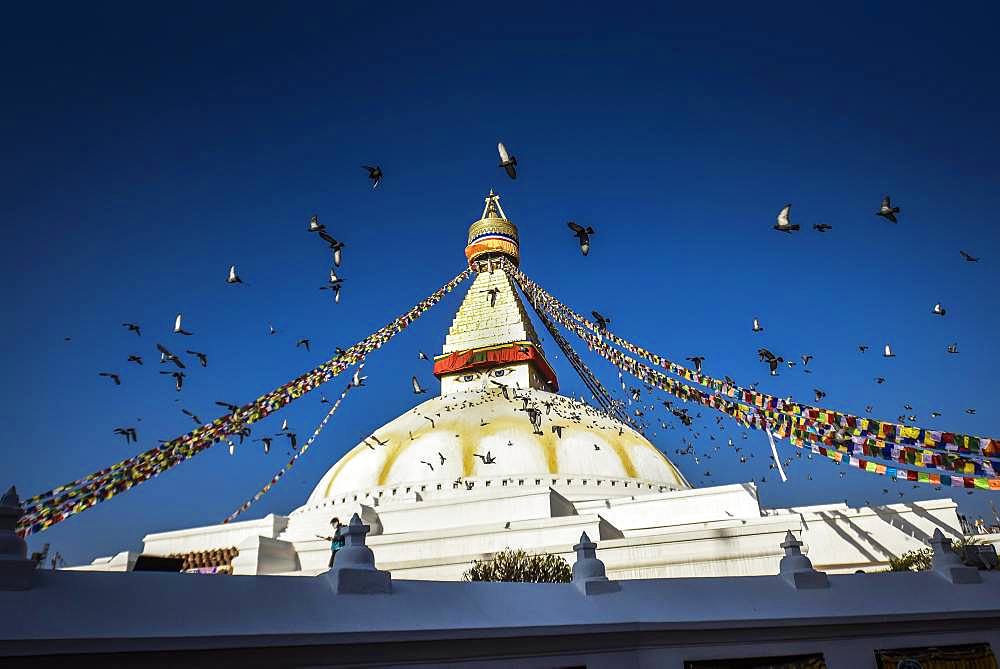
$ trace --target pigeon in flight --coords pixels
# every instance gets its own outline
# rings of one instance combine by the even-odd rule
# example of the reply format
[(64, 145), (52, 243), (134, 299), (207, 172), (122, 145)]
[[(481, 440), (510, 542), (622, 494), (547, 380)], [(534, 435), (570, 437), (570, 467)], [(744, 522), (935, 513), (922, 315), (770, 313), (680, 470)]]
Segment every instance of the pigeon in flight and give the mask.
[(592, 315), (594, 318), (599, 329), (608, 330), (608, 325), (611, 321), (611, 319), (602, 315), (598, 312), (592, 310)]
[(325, 230), (325, 225), (319, 224), (319, 216), (315, 214), (310, 217), (308, 232), (319, 232)]
[(429, 357), (422, 351), (418, 351), (418, 359), (423, 360), (429, 360)]
[(170, 362), (174, 363), (179, 368), (183, 369), (185, 366), (182, 361), (178, 357), (163, 346), (157, 342), (156, 346), (161, 355), (160, 363)]
[(893, 354), (889, 344), (886, 344), (884, 348), (883, 357), (896, 357), (894, 352)]
[(183, 329), (182, 324), (182, 314), (178, 313), (176, 317), (173, 331), (174, 333), (189, 336), (190, 336), (194, 333), (192, 333)]
[(867, 345), (858, 345), (858, 348), (859, 352), (863, 353), (867, 351), (870, 347)]
[(362, 165), (362, 169), (368, 170), (368, 178), (373, 182), (373, 190), (377, 188), (383, 177), (383, 173), (379, 165), (374, 166)]
[(495, 307), (497, 298), (501, 289), (494, 287), (480, 292), (488, 293), (490, 300), (490, 307), (493, 308)]
[(936, 418), (941, 416), (942, 414), (941, 412), (937, 411), (932, 411), (930, 415), (931, 415), (932, 418)]
[(304, 346), (307, 351), (310, 351), (310, 346), (311, 340), (305, 338), (300, 340), (296, 343), (296, 347)]
[(822, 233), (831, 230), (833, 226), (826, 224), (815, 224), (811, 227), (815, 230)]
[(113, 381), (115, 385), (121, 385), (120, 375), (116, 373), (106, 372), (99, 372), (99, 376), (106, 377)]
[(231, 265), (229, 269), (228, 275), (226, 281), (227, 284), (243, 283), (242, 279), (239, 276), (236, 269), (236, 265)]
[(433, 465), (430, 463), (426, 461), (420, 460), (419, 462), (422, 464), (424, 464), (429, 467), (429, 468), (432, 472), (434, 469)]
[(790, 212), (791, 204), (787, 204), (779, 211), (774, 228), (776, 230), (788, 233), (799, 230), (800, 226), (796, 224), (794, 225), (790, 223)]
[(271, 437), (264, 437), (252, 440), (255, 442), (262, 442), (263, 444), (264, 453), (268, 455), (273, 438)]
[(427, 390), (421, 387), (418, 381), (416, 376), (411, 376), (411, 382), (414, 394), (422, 394), (427, 392)]
[(297, 437), (296, 433), (290, 432), (285, 432), (284, 434), (289, 440), (290, 447), (294, 450), (298, 449), (297, 448)]
[(230, 413), (234, 413), (239, 410), (239, 406), (234, 404), (229, 403), (224, 401), (215, 401), (216, 405), (226, 408)]
[(809, 363), (813, 358), (813, 356), (809, 354), (803, 354), (801, 357), (803, 365), (803, 366), (807, 366)]
[(963, 250), (959, 250), (961, 255), (967, 262), (978, 262), (980, 258), (975, 257), (968, 253)]
[(946, 349), (946, 352), (950, 354), (956, 354), (960, 351), (958, 351), (957, 343), (953, 343), (949, 345), (948, 345)]
[(481, 459), (484, 465), (487, 464), (491, 464), (495, 463), (495, 456), (492, 456), (491, 452), (488, 450), (486, 454), (482, 455), (477, 453), (472, 454), (476, 457)]
[(774, 354), (767, 349), (763, 348), (757, 350), (761, 362), (766, 362), (768, 365), (772, 376), (777, 376), (777, 368), (780, 363), (784, 362), (783, 358), (775, 356)]
[(186, 409), (182, 408), (181, 412), (190, 417), (196, 424), (201, 425), (203, 424), (203, 421), (195, 414)]
[(138, 324), (126, 322), (127, 323), (122, 323), (122, 326), (127, 328), (131, 332), (136, 332), (137, 336), (141, 336), (141, 332), (140, 327)]
[(696, 372), (700, 374), (701, 373), (702, 365), (704, 358), (703, 356), (692, 356), (685, 359), (690, 361), (694, 364)]
[(891, 204), (890, 198), (887, 194), (882, 200), (879, 211), (876, 212), (876, 215), (880, 216), (893, 223), (899, 223), (895, 215), (901, 212), (899, 207), (893, 207)]
[(187, 354), (195, 356), (199, 361), (202, 367), (207, 367), (207, 355), (203, 353), (192, 350), (186, 350)]
[(968, 414), (971, 415), (975, 415), (976, 413), (976, 409), (974, 408), (968, 408), (964, 411)]
[(516, 179), (516, 169), (517, 161), (515, 156), (511, 156), (502, 142), (498, 142), (497, 147), (500, 159), (500, 165), (511, 179)]
[(595, 232), (592, 227), (588, 226), (585, 228), (570, 220), (567, 224), (579, 241), (580, 250), (584, 256), (588, 255), (590, 247), (590, 236), (596, 233)]
[(126, 440), (126, 444), (130, 443), (137, 442), (137, 433), (135, 427), (116, 427), (113, 431), (113, 433), (123, 436)]
[(946, 310), (942, 306), (940, 303), (936, 303), (932, 310), (933, 315), (943, 316), (946, 314)]
[(756, 332), (760, 332), (764, 330), (764, 329), (760, 324), (758, 319), (754, 318), (753, 320), (752, 331), (756, 333)]
[(446, 462), (446, 458), (440, 452), (436, 453), (438, 454), (440, 461), (440, 465), (442, 465)]
[(816, 402), (820, 402), (822, 399), (826, 397), (827, 393), (820, 389), (814, 389), (815, 399)]
[(277, 334), (278, 331), (275, 329), (273, 325), (269, 323), (268, 325), (269, 333), (268, 331), (269, 336), (273, 336), (273, 335)]
[(160, 371), (160, 374), (169, 375), (173, 377), (175, 381), (175, 387), (177, 391), (181, 390), (183, 385), (183, 381), (186, 376), (184, 372), (178, 371), (168, 372), (170, 371)]
[(341, 265), (342, 255), (342, 250), (345, 246), (344, 243), (337, 240), (324, 231), (320, 230), (318, 234), (328, 245), (333, 255), (333, 259), (335, 267), (339, 267)]
[(875, 383), (880, 385), (885, 383), (886, 379), (883, 377), (875, 377), (874, 379)]
[(133, 362), (139, 365), (143, 365), (142, 357), (138, 355), (129, 355), (127, 358), (127, 362)]
[(360, 387), (365, 385), (365, 381), (367, 378), (367, 376), (359, 376), (360, 370), (355, 370), (352, 379), (350, 386), (355, 387)]

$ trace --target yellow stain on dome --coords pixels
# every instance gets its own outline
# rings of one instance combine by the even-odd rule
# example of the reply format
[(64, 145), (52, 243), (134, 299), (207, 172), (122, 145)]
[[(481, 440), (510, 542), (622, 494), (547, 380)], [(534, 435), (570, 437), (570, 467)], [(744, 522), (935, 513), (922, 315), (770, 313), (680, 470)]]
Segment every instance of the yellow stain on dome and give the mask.
[(618, 457), (628, 478), (637, 478), (637, 473), (633, 462), (624, 443), (619, 439), (610, 439), (608, 442)]

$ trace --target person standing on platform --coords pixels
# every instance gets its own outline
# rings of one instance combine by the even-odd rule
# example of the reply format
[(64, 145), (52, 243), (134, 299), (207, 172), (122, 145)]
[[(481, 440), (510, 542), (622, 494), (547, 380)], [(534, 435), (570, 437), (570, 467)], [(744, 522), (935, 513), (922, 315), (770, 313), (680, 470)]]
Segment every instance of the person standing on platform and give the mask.
[(331, 542), (331, 554), (329, 562), (329, 567), (333, 568), (336, 552), (345, 546), (345, 541), (340, 534), (342, 525), (338, 517), (335, 517), (331, 519), (330, 523), (333, 529), (333, 536), (328, 536), (318, 537)]

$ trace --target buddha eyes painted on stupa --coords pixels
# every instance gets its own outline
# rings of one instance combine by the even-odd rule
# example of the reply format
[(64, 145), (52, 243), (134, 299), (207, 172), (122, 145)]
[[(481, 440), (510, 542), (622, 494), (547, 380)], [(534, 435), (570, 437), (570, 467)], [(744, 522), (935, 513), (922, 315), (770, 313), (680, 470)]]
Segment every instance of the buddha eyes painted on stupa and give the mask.
[(469, 382), (475, 380), (480, 375), (476, 374), (467, 374), (462, 376), (458, 379), (462, 382)]

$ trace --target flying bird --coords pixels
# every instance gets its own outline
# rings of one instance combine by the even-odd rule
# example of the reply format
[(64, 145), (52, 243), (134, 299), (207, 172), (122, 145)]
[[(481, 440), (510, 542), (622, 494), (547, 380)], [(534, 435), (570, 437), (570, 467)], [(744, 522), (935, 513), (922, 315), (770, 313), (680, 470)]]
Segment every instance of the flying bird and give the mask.
[(498, 142), (497, 147), (500, 159), (500, 165), (511, 179), (516, 179), (516, 169), (517, 161), (515, 156), (511, 156), (502, 142)]
[(495, 456), (492, 456), (491, 452), (488, 449), (487, 454), (483, 455), (476, 453), (472, 454), (476, 457), (481, 459), (484, 464), (493, 464), (495, 461)]
[(592, 227), (588, 226), (585, 228), (570, 220), (567, 224), (570, 229), (574, 232), (574, 236), (578, 239), (581, 252), (584, 256), (588, 255), (590, 247), (590, 236), (596, 233), (595, 232)]
[(494, 287), (489, 289), (481, 291), (488, 294), (490, 299), (490, 307), (493, 308), (495, 307), (497, 298), (500, 292), (499, 288)]
[(438, 454), (440, 461), (440, 465), (442, 465), (446, 462), (446, 458), (440, 452), (436, 453)]
[(284, 434), (289, 440), (290, 447), (294, 450), (298, 449), (297, 448), (297, 437), (296, 433), (290, 432), (285, 432)]
[(122, 323), (122, 326), (127, 328), (131, 332), (136, 332), (137, 336), (141, 336), (141, 331), (139, 325), (134, 323), (124, 322), (126, 323)]
[(192, 419), (196, 424), (201, 425), (203, 424), (203, 421), (195, 414), (186, 409), (182, 408), (181, 411), (186, 415), (192, 418)]
[(192, 350), (186, 350), (187, 354), (195, 356), (199, 361), (202, 367), (207, 367), (207, 355), (203, 353)]
[(777, 216), (776, 223), (773, 227), (776, 230), (788, 233), (799, 230), (800, 226), (796, 224), (794, 225), (790, 223), (790, 212), (791, 204), (786, 204), (779, 212)]
[(803, 365), (803, 366), (807, 366), (809, 363), (813, 358), (813, 356), (809, 354), (802, 354), (801, 358)]
[(160, 371), (159, 373), (163, 375), (169, 375), (173, 377), (175, 381), (175, 387), (177, 391), (181, 390), (183, 385), (183, 381), (186, 376), (184, 372), (178, 371), (168, 372), (170, 371)]
[(362, 165), (362, 169), (368, 170), (368, 178), (373, 182), (373, 190), (378, 187), (383, 177), (383, 173), (380, 166), (372, 166)]
[(870, 347), (867, 345), (858, 345), (858, 348), (859, 352), (863, 353), (867, 351)]
[(881, 385), (881, 384), (885, 383), (886, 379), (883, 377), (875, 377), (874, 380), (877, 384)]
[(255, 442), (263, 442), (264, 453), (268, 455), (273, 438), (271, 437), (264, 437), (252, 440)]
[(602, 315), (598, 312), (592, 310), (592, 315), (594, 318), (599, 329), (608, 330), (608, 325), (611, 321), (611, 319)]
[(120, 375), (116, 373), (106, 372), (99, 372), (99, 376), (106, 377), (113, 381), (115, 385), (121, 385)]
[(325, 225), (319, 224), (319, 216), (315, 214), (310, 217), (308, 232), (319, 232), (325, 230)]
[(429, 468), (432, 472), (434, 469), (433, 465), (430, 463), (426, 461), (420, 460), (419, 462), (422, 464), (424, 464), (429, 467)]
[(139, 365), (143, 365), (142, 357), (138, 355), (129, 355), (127, 358), (127, 362), (133, 362)]
[(350, 385), (354, 387), (360, 387), (365, 385), (365, 381), (367, 378), (367, 376), (359, 376), (360, 370), (355, 370), (353, 375), (352, 380)]
[(340, 266), (342, 258), (342, 249), (345, 247), (344, 243), (337, 240), (324, 231), (320, 230), (318, 233), (321, 238), (327, 243), (333, 255), (333, 260), (336, 267)]
[(239, 410), (239, 406), (234, 404), (229, 403), (224, 401), (215, 401), (216, 405), (226, 408), (230, 413), (234, 413)]
[(879, 209), (876, 213), (876, 215), (880, 216), (893, 223), (897, 223), (896, 214), (900, 213), (900, 208), (891, 206), (890, 196), (886, 195), (882, 201)]
[(296, 343), (296, 347), (304, 346), (307, 351), (310, 351), (310, 346), (311, 340), (305, 338), (300, 340)]
[(685, 359), (690, 361), (694, 364), (696, 372), (700, 374), (701, 373), (702, 365), (704, 358), (703, 356), (692, 356)]
[(130, 443), (137, 442), (137, 433), (135, 427), (116, 427), (112, 432), (122, 436), (126, 439), (126, 443)]
[(975, 257), (963, 250), (959, 250), (961, 255), (967, 262), (978, 262), (980, 257)]
[(194, 334), (190, 332), (183, 329), (182, 324), (182, 314), (178, 313), (176, 317), (173, 331), (174, 333), (189, 336)]
[(269, 333), (268, 331), (269, 336), (273, 336), (273, 335), (277, 334), (277, 331), (272, 324), (269, 323), (268, 325)]
[(831, 230), (833, 226), (826, 224), (813, 224), (813, 229), (819, 232), (825, 232)]
[(940, 303), (936, 303), (932, 310), (933, 315), (944, 316), (946, 313), (946, 311)]
[(429, 358), (426, 353), (422, 351), (418, 351), (418, 359), (423, 360), (429, 360)]
[(894, 352), (893, 354), (889, 344), (886, 344), (884, 348), (883, 357), (896, 357)]
[(826, 392), (820, 389), (814, 389), (815, 399), (816, 402), (820, 402), (827, 394)]
[(946, 349), (946, 352), (950, 354), (956, 354), (960, 351), (958, 351), (957, 343), (953, 343), (949, 345), (948, 345)]
[(178, 356), (177, 356), (157, 342), (156, 346), (161, 355), (160, 363), (170, 362), (174, 363), (179, 368), (183, 369), (185, 366)]
[(225, 283), (230, 284), (243, 283), (242, 279), (239, 276), (236, 269), (236, 264), (230, 266), (227, 278)]
[(422, 394), (427, 392), (427, 390), (421, 387), (415, 375), (411, 377), (411, 382), (414, 394)]
[(976, 413), (976, 409), (974, 408), (968, 408), (964, 411), (968, 414), (971, 415), (975, 415)]
[(754, 318), (753, 320), (752, 331), (756, 333), (756, 332), (760, 332), (764, 330), (764, 329), (760, 324), (758, 319)]

